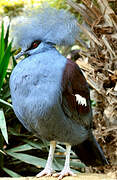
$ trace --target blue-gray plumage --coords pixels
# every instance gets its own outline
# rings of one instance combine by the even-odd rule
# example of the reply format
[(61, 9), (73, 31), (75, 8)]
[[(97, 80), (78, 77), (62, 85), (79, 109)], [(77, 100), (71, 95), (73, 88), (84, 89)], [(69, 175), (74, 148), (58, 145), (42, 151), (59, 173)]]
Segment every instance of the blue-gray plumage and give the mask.
[(49, 46), (45, 44), (46, 52), (44, 52), (30, 56), (19, 62), (17, 66), (14, 69), (11, 76), (10, 81), (11, 93), (14, 110), (16, 114), (19, 119), (28, 130), (33, 132), (48, 140), (54, 140), (62, 142), (67, 142), (71, 144), (75, 144), (80, 143), (87, 137), (87, 133), (84, 127), (68, 118), (64, 113), (61, 106), (62, 102), (62, 89), (61, 85), (62, 75), (67, 61), (55, 48), (50, 45)]
[[(17, 47), (21, 47), (22, 51), (17, 56), (17, 58), (25, 54), (29, 56), (17, 64), (12, 73), (10, 79), (10, 85), (12, 102), (15, 114), (25, 127), (39, 137), (50, 141), (50, 151), (45, 169), (37, 175), (39, 177), (45, 175), (53, 175), (52, 162), (56, 141), (65, 142), (67, 150), (65, 166), (61, 173), (56, 175), (61, 179), (66, 175), (75, 175), (71, 171), (69, 165), (70, 150), (72, 145), (74, 150), (85, 163), (89, 165), (98, 165), (107, 163), (102, 151), (95, 139), (92, 133), (92, 114), (90, 102), (90, 97), (88, 85), (79, 67), (73, 62), (67, 59), (58, 52), (55, 47), (55, 44), (60, 45), (66, 45), (71, 44), (74, 42), (77, 35), (78, 29), (76, 21), (72, 15), (63, 10), (58, 10), (49, 7), (45, 8), (42, 8), (32, 12), (28, 17), (24, 16), (22, 22), (20, 17), (21, 23), (13, 27), (12, 33), (15, 37), (14, 42)], [(82, 152), (86, 153), (83, 156)]]

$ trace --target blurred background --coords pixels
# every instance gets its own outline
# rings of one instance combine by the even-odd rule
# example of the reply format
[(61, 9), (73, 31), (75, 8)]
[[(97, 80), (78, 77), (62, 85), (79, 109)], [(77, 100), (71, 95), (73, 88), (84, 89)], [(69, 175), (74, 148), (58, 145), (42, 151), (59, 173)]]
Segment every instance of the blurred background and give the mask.
[[(58, 9), (63, 8), (73, 13), (77, 20), (78, 21), (79, 31), (76, 43), (72, 46), (68, 47), (57, 47), (63, 55), (70, 58), (78, 64), (82, 70), (89, 84), (91, 92), (91, 97), (94, 119), (94, 133), (105, 154), (105, 155), (109, 162), (109, 166), (95, 168), (91, 167), (85, 167), (85, 165), (79, 161), (73, 152), (71, 156), (71, 166), (74, 172), (93, 172), (110, 174), (112, 177), (116, 177), (117, 167), (117, 1), (115, 0), (46, 0), (48, 1), (42, 0), (0, 0), (0, 177), (8, 177), (35, 176), (45, 165), (49, 146), (48, 142), (43, 142), (27, 131), (20, 123), (13, 112), (9, 89), (9, 78), (12, 70), (18, 62), (14, 59), (15, 48), (12, 48), (12, 39), (10, 38), (9, 31), (10, 25), (15, 22), (16, 17), (26, 12), (31, 8), (37, 8), (43, 3), (47, 3)], [(54, 160), (54, 169), (59, 170), (63, 169), (65, 148), (58, 143)]]

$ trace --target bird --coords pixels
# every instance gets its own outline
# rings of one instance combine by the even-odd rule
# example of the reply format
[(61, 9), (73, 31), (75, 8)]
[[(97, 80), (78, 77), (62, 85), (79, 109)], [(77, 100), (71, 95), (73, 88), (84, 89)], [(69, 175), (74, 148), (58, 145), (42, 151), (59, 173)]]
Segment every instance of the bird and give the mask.
[[(16, 65), (11, 74), (9, 83), (10, 85), (11, 98), (14, 112), (19, 120), (27, 130), (31, 132), (41, 139), (46, 140), (50, 142), (50, 148), (48, 158), (44, 169), (36, 175), (38, 177), (45, 176), (53, 176), (58, 177), (59, 180), (68, 175), (75, 176), (75, 175), (70, 168), (70, 153), (71, 149), (75, 152), (79, 159), (88, 166), (99, 166), (109, 164), (104, 154), (93, 133), (93, 118), (90, 97), (90, 93), (89, 86), (79, 66), (71, 60), (65, 57), (57, 50), (56, 46), (69, 46), (74, 44), (78, 33), (79, 27), (78, 27), (76, 18), (69, 12), (63, 9), (58, 9), (48, 6), (43, 6), (36, 9), (31, 10), (25, 14), (17, 18), (15, 22), (12, 24), (11, 33), (11, 37), (13, 37), (13, 45), (18, 49), (20, 46), (21, 50), (15, 57), (17, 59), (24, 55), (24, 58)], [(58, 142), (66, 144), (66, 157), (64, 167), (62, 171), (55, 174), (52, 166), (55, 149)]]

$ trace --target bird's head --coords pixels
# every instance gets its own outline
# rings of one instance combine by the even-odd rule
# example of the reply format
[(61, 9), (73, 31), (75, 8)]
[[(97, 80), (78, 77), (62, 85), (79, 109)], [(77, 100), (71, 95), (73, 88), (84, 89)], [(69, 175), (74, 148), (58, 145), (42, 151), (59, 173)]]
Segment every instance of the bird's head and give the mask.
[(30, 46), (21, 50), (15, 57), (17, 59), (22, 56), (24, 55), (28, 55), (29, 56), (35, 54), (41, 53), (46, 51), (53, 47), (55, 45), (53, 44), (48, 42), (44, 42), (39, 40), (36, 40), (32, 42)]
[(26, 54), (30, 55), (35, 53), (39, 53), (44, 51), (49, 48), (53, 45), (72, 45), (74, 42), (78, 33), (78, 29), (77, 22), (72, 14), (62, 9), (58, 10), (54, 8), (50, 7), (46, 6), (48, 7), (41, 7), (35, 10), (35, 8), (24, 15), (17, 18), (11, 27), (11, 33), (15, 48), (19, 48), (19, 46), (22, 50), (18, 56), (17, 57), (22, 56), (20, 55)]

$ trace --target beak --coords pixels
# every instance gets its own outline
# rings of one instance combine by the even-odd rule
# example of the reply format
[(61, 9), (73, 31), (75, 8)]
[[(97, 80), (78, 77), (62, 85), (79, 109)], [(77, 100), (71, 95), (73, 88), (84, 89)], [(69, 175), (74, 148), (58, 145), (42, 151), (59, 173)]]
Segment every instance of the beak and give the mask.
[(25, 54), (25, 50), (24, 52), (23, 50), (19, 52), (15, 57), (15, 59), (17, 59)]

